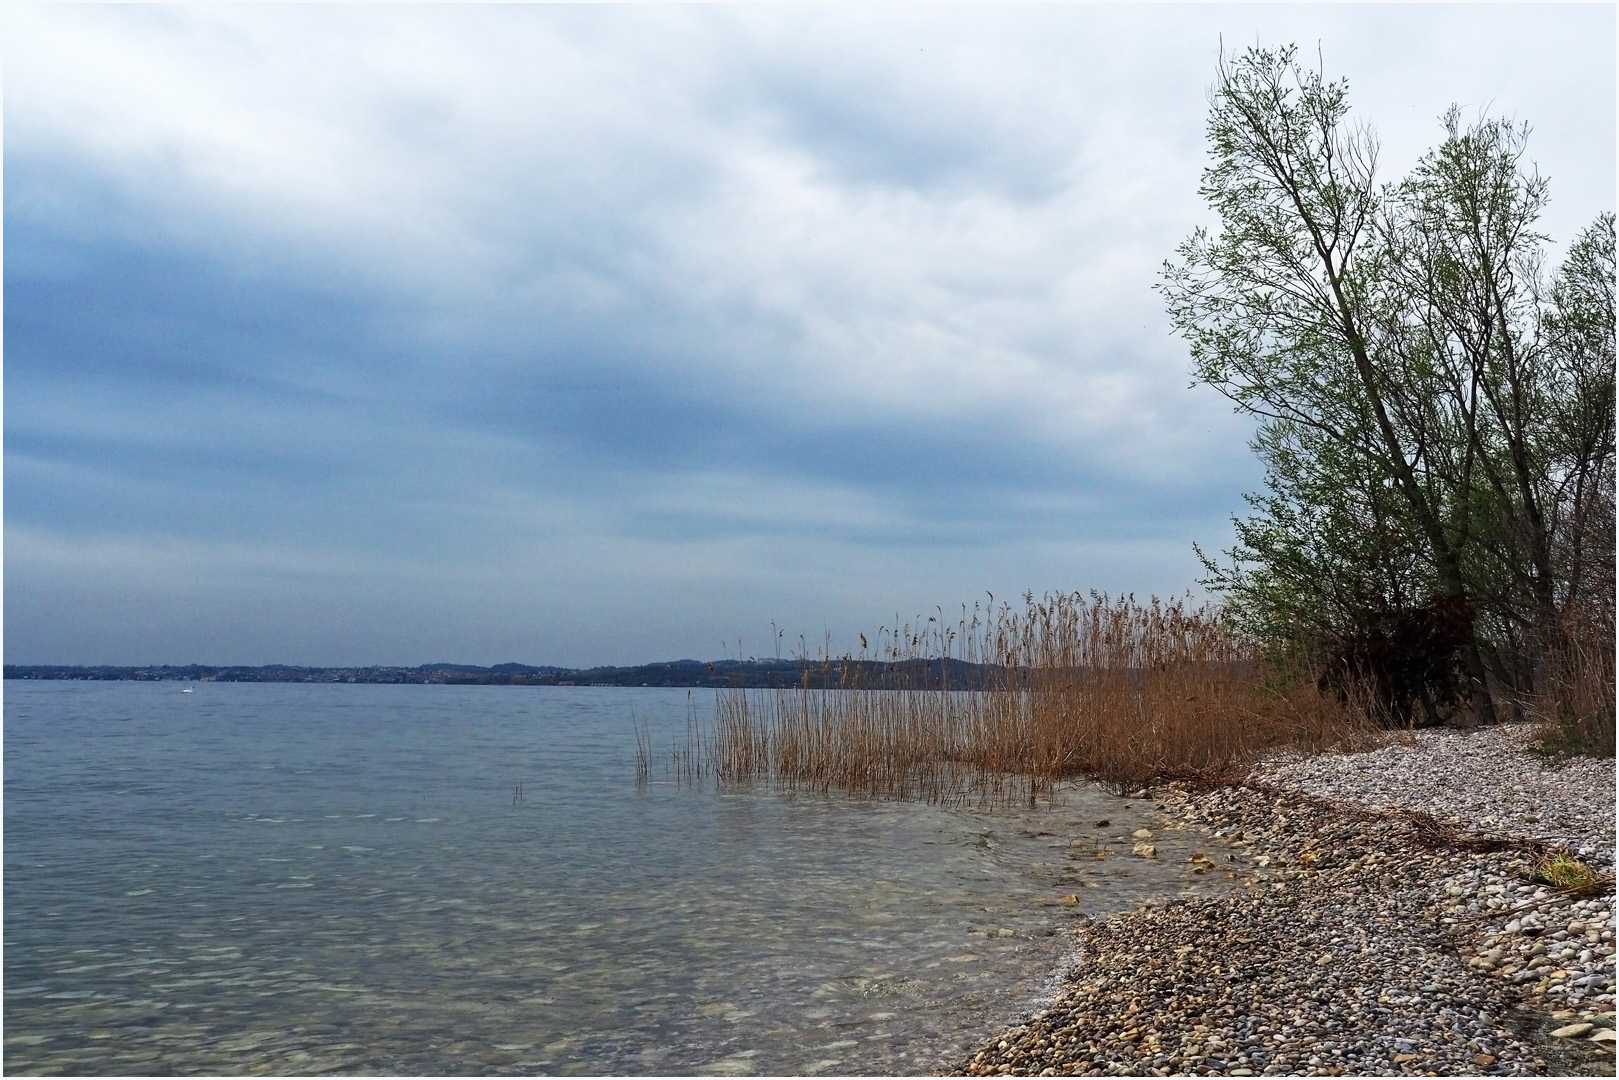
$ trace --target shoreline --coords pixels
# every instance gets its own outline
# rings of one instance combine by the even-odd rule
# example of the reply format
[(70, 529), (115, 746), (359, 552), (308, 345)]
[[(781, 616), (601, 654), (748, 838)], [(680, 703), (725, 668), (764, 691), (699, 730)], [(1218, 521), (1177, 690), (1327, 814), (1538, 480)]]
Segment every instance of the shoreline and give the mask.
[[(1514, 725), (1482, 732), (1423, 732), (1372, 752), (1267, 760), (1237, 784), (1200, 791), (1178, 782), (1152, 788), (1165, 828), (1200, 835), (1204, 865), (1239, 872), (1247, 889), (1223, 896), (1172, 901), (1084, 924), (1073, 933), (1078, 962), (1061, 975), (1063, 986), (1051, 1002), (972, 1050), (960, 1068), (967, 1075), (1614, 1075), (1613, 761), (1579, 760), (1551, 767), (1522, 750), (1528, 729)], [(1589, 895), (1572, 895), (1528, 881), (1542, 855), (1562, 847), (1580, 854), (1607, 882)]]

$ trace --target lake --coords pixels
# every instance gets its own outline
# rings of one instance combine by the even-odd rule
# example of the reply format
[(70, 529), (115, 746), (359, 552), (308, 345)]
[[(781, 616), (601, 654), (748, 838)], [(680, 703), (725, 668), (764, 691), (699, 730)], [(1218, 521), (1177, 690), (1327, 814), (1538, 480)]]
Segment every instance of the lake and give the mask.
[[(1161, 833), (1157, 860), (1131, 857), (1130, 831), (1151, 824), (1151, 806), (1081, 784), (1061, 787), (1057, 806), (1028, 810), (953, 809), (831, 796), (676, 785), (661, 764), (690, 721), (712, 716), (713, 692), (658, 689), (263, 684), (98, 682), (6, 682), (4, 686), (4, 1068), (12, 1074), (927, 1074), (954, 1069), (967, 1047), (1052, 994), (1072, 920), (1224, 886), (1189, 872), (1190, 843)], [(656, 758), (649, 784), (637, 785), (634, 724), (650, 730)]]

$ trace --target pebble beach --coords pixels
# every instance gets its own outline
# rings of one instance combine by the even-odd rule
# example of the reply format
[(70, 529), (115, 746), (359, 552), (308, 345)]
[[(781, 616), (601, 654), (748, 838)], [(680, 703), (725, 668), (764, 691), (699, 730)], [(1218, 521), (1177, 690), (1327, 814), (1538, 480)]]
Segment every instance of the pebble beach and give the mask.
[[(1614, 1075), (1614, 912), (1615, 776), (1613, 760), (1548, 761), (1529, 752), (1530, 728), (1514, 725), (1480, 731), (1437, 730), (1401, 735), (1376, 750), (1264, 761), (1241, 783), (1206, 790), (1179, 782), (1152, 789), (1159, 831), (1197, 837), (1192, 871), (1234, 875), (1238, 888), (1224, 895), (1172, 901), (1080, 925), (1061, 990), (1022, 1022), (974, 1049), (963, 1068), (965, 1075)], [(1579, 859), (1598, 879), (1585, 889), (1561, 888), (1544, 881), (1548, 858)], [(1134, 857), (1158, 858), (1154, 835), (1139, 836)]]

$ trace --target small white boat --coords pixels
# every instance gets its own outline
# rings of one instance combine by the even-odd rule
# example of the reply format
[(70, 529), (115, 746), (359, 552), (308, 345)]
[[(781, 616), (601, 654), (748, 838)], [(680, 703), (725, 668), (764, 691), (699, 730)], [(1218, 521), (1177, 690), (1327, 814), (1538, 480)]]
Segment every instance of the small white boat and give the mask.
[(187, 687), (180, 692), (186, 694), (190, 694), (195, 692), (195, 687)]

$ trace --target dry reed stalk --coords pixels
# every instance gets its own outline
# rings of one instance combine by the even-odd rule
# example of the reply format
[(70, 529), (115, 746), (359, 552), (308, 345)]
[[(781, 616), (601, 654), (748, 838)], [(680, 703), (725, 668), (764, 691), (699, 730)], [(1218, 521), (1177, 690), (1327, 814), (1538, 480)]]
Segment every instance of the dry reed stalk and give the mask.
[[(1023, 607), (965, 611), (955, 627), (945, 627), (941, 613), (918, 624), (880, 632), (874, 654), (822, 660), (822, 678), (838, 675), (842, 683), (830, 689), (803, 687), (773, 691), (721, 690), (707, 747), (710, 765), (695, 763), (705, 746), (703, 732), (688, 733), (685, 767), (694, 782), (709, 767), (722, 782), (761, 780), (790, 788), (947, 803), (1024, 804), (1050, 795), (1057, 780), (1088, 775), (1125, 790), (1162, 775), (1218, 772), (1285, 744), (1317, 749), (1353, 738), (1368, 727), (1361, 711), (1322, 695), (1307, 677), (1283, 680), (1263, 667), (1253, 646), (1237, 637), (1214, 610), (1152, 599), (1148, 604), (1094, 593), (1025, 597)], [(974, 685), (950, 690), (946, 681), (952, 660), (978, 676)], [(872, 658), (885, 664), (871, 686), (864, 681)], [(895, 670), (917, 672), (909, 684), (895, 684)]]
[(1570, 613), (1559, 647), (1550, 657), (1543, 685), (1523, 703), (1525, 713), (1540, 721), (1536, 734), (1539, 743), (1550, 750), (1613, 758), (1616, 738), (1615, 633), (1612, 599), (1590, 611)]
[(650, 729), (642, 726), (632, 711), (632, 725), (636, 748), (636, 778), (638, 787), (645, 787), (650, 782), (652, 755), (651, 734)]

